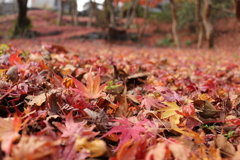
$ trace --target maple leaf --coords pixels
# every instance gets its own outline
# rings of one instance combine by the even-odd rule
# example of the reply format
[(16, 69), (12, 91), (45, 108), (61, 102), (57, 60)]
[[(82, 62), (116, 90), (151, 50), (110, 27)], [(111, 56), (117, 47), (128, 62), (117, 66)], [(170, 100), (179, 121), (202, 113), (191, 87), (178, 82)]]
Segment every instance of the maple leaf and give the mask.
[(79, 93), (86, 98), (93, 99), (99, 98), (102, 94), (103, 89), (104, 89), (108, 82), (107, 82), (100, 86), (100, 69), (99, 69), (97, 74), (94, 79), (92, 72), (92, 68), (91, 68), (88, 74), (86, 85), (86, 86), (79, 81), (75, 78), (71, 76), (70, 77), (74, 80), (75, 86), (76, 84), (77, 89), (71, 89)]
[(193, 103), (191, 103), (187, 105), (183, 105), (182, 107), (182, 111), (183, 112), (179, 111), (176, 110), (177, 113), (186, 117), (195, 116), (196, 115), (195, 108)]
[(143, 134), (147, 132), (147, 129), (143, 126), (150, 120), (145, 119), (142, 121), (138, 121), (136, 117), (131, 117), (132, 119), (124, 117), (120, 118), (122, 119), (113, 120), (120, 123), (121, 125), (113, 127), (110, 131), (105, 134), (104, 137), (109, 135), (113, 133), (121, 133), (120, 138), (119, 136), (120, 141), (116, 149), (115, 149), (116, 151), (120, 149), (122, 145), (123, 145), (132, 139), (133, 139), (134, 142), (140, 141), (142, 138), (141, 134)]
[(90, 157), (99, 157), (101, 156), (107, 151), (106, 144), (103, 140), (98, 139), (90, 140), (87, 138), (86, 137), (82, 138), (78, 136), (77, 135), (77, 139), (74, 145), (74, 147), (75, 149), (80, 151), (81, 152), (83, 150), (88, 152), (89, 154), (90, 152)]
[[(188, 160), (190, 151), (182, 145), (178, 143), (173, 142), (169, 141), (171, 142), (167, 142), (159, 143), (152, 149), (148, 152), (145, 159), (148, 160), (154, 159), (161, 160), (168, 159), (165, 157), (171, 157), (173, 156), (175, 159), (182, 160)], [(171, 153), (173, 155), (171, 156), (170, 153)]]
[(61, 137), (66, 138), (67, 138), (76, 134), (83, 137), (95, 137), (98, 133), (92, 131), (95, 126), (94, 125), (90, 127), (85, 127), (85, 126), (87, 122), (85, 121), (75, 123), (72, 116), (72, 112), (71, 112), (67, 115), (65, 125), (58, 122), (55, 122), (54, 124), (62, 133)]
[(152, 98), (154, 97), (149, 97), (145, 96), (141, 103), (140, 107), (143, 108), (145, 106), (147, 110), (151, 110), (151, 107), (161, 107), (164, 105), (162, 105), (160, 100), (156, 99)]
[(22, 59), (21, 61), (21, 57), (19, 57), (19, 52), (18, 51), (15, 53), (10, 55), (10, 56), (8, 60), (11, 64), (11, 65), (15, 65), (16, 61), (18, 63), (21, 63)]
[(0, 127), (0, 137), (2, 144), (1, 142), (1, 147), (4, 152), (8, 154), (10, 152), (12, 144), (13, 141), (20, 136), (18, 132), (20, 131), (21, 125), (21, 119), (19, 117), (11, 118), (1, 118), (0, 116), (0, 124), (3, 124)]
[(16, 160), (18, 159), (27, 160), (50, 159), (58, 159), (57, 156), (56, 152), (57, 150), (57, 146), (60, 146), (61, 141), (54, 141), (52, 140), (47, 137), (40, 137), (23, 135), (20, 140), (18, 144), (14, 145), (13, 145), (11, 153), (11, 155), (5, 159), (12, 160)]
[(175, 112), (180, 110), (180, 107), (174, 102), (162, 102), (168, 106), (167, 108), (162, 108), (157, 111), (160, 111), (164, 113), (161, 113), (161, 119), (169, 118), (170, 119), (170, 123), (172, 128), (177, 128), (177, 125), (175, 125), (180, 123), (180, 118), (182, 118), (182, 115), (177, 114), (177, 112)]

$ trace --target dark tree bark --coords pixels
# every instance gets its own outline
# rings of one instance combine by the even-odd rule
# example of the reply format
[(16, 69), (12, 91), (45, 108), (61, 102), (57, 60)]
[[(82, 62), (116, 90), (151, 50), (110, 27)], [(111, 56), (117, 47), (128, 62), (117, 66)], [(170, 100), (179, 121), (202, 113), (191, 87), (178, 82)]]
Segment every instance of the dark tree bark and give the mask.
[(235, 12), (237, 20), (240, 21), (240, 0), (234, 0), (235, 4)]
[(28, 0), (17, 0), (18, 6), (18, 15), (17, 20), (13, 34), (13, 37), (20, 36), (21, 36), (27, 32), (30, 28), (30, 23), (31, 25), (30, 21), (27, 16), (27, 4)]
[(203, 22), (206, 34), (206, 37), (208, 45), (209, 48), (213, 48), (214, 46), (214, 40), (213, 31), (214, 29), (210, 19), (211, 13), (212, 5), (210, 0), (204, 0), (204, 5), (203, 18)]
[(202, 47), (203, 35), (204, 31), (203, 28), (204, 30), (203, 26), (202, 17), (201, 11), (202, 5), (202, 0), (196, 0), (195, 2), (196, 14), (196, 18), (198, 29), (198, 40), (197, 47), (200, 48)]
[(181, 47), (178, 34), (177, 31), (177, 16), (176, 11), (175, 2), (174, 0), (170, 0), (170, 4), (172, 16), (172, 32), (175, 44), (176, 44), (177, 48), (180, 48)]

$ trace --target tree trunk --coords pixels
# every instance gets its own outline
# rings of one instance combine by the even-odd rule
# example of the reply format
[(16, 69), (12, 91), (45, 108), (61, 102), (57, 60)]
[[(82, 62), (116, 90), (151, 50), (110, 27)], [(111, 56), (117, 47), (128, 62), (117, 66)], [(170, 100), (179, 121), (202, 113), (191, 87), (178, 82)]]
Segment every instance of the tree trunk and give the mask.
[(75, 26), (78, 24), (78, 17), (77, 4), (76, 0), (71, 0), (70, 4), (71, 2), (70, 6), (71, 4), (71, 17), (72, 25), (76, 25)]
[(114, 6), (112, 4), (112, 0), (105, 0), (104, 3), (104, 11), (106, 24), (112, 26), (110, 27), (115, 27), (115, 21)]
[(63, 9), (63, 4), (62, 0), (59, 0), (58, 7), (58, 14), (57, 25), (61, 25), (62, 23)]
[(143, 36), (147, 25), (148, 12), (149, 8), (150, 0), (147, 0), (146, 7), (144, 11), (143, 17), (144, 21), (140, 28), (140, 30), (138, 36), (138, 42), (141, 43), (142, 41)]
[(112, 3), (112, 0), (107, 0), (108, 2), (108, 9), (110, 13), (110, 23), (111, 27), (115, 27), (116, 21), (115, 23), (115, 18), (114, 7)]
[(203, 23), (205, 28), (206, 36), (207, 41), (208, 45), (209, 48), (213, 48), (214, 46), (213, 28), (213, 26), (210, 19), (212, 5), (211, 7), (211, 1), (209, 0), (204, 0), (204, 4), (203, 19)]
[(170, 4), (172, 16), (172, 32), (175, 44), (176, 44), (177, 48), (178, 48), (182, 47), (180, 45), (179, 37), (177, 31), (177, 16), (176, 11), (175, 2), (174, 0), (170, 0)]
[(238, 0), (234, 0), (235, 6), (235, 12), (237, 20), (240, 21), (240, 1)]
[(130, 16), (129, 17), (125, 17), (127, 18), (124, 28), (127, 29), (129, 28), (131, 23), (132, 23), (132, 19), (134, 18), (136, 11), (138, 3), (139, 0), (134, 0), (134, 3), (133, 1), (131, 8), (130, 6), (130, 10), (132, 7), (132, 11)]
[(201, 12), (202, 0), (197, 0), (195, 1), (196, 15), (196, 19), (198, 27), (198, 42), (197, 47), (200, 48), (202, 47), (203, 35), (204, 32), (203, 27)]
[(92, 5), (94, 5), (92, 1), (93, 0), (90, 0), (89, 3), (89, 16), (88, 20), (87, 27), (91, 27), (92, 25), (92, 19), (94, 15), (94, 6)]
[(17, 20), (13, 34), (13, 37), (19, 36), (20, 34), (20, 36), (24, 34), (28, 29), (29, 31), (30, 25), (30, 21), (27, 17), (27, 0), (17, 0), (18, 4), (18, 10), (19, 8)]

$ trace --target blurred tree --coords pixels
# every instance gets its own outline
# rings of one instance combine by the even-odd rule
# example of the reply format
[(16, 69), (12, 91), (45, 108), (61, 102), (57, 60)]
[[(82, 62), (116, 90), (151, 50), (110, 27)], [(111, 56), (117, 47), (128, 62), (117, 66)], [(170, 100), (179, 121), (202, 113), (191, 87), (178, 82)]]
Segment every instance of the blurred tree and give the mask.
[(240, 1), (238, 0), (234, 0), (235, 6), (235, 13), (238, 21), (240, 21)]
[(214, 29), (210, 18), (211, 17), (211, 13), (212, 5), (211, 0), (203, 0), (204, 5), (203, 12), (203, 22), (205, 30), (206, 37), (208, 45), (209, 48), (213, 48), (214, 46), (214, 38), (213, 33)]
[(78, 13), (77, 6), (78, 8), (77, 4), (77, 0), (70, 0), (70, 7), (71, 17), (72, 25), (76, 25), (74, 26), (78, 25)]
[(104, 3), (104, 11), (105, 19), (108, 25), (112, 26), (110, 27), (115, 27), (116, 23), (115, 25), (115, 15), (114, 11), (113, 0), (105, 0)]
[(61, 0), (59, 0), (58, 5), (58, 12), (57, 25), (61, 25), (62, 23), (63, 9), (63, 1)]
[(139, 0), (131, 0), (133, 1), (129, 1), (131, 2), (131, 6), (128, 8), (126, 18), (126, 22), (124, 28), (127, 29), (129, 28), (131, 23), (132, 23), (132, 21), (135, 16), (137, 7)]
[(200, 48), (202, 47), (202, 44), (204, 31), (201, 13), (202, 4), (202, 0), (196, 0), (195, 3), (196, 18), (198, 29), (198, 42), (197, 47)]
[(30, 29), (31, 23), (30, 19), (27, 16), (27, 4), (28, 0), (17, 0), (18, 6), (18, 15), (14, 30), (13, 34), (13, 38), (18, 36), (22, 36), (23, 35)]
[(89, 15), (88, 24), (87, 22), (87, 27), (91, 27), (92, 25), (92, 20), (95, 16), (95, 21), (97, 22), (97, 26), (98, 24), (100, 11), (97, 6), (98, 5), (97, 3), (92, 1), (93, 0), (90, 0), (88, 4), (85, 5), (88, 5)]
[(77, 15), (78, 17), (77, 5), (77, 1), (75, 0), (59, 0), (58, 3), (58, 12), (57, 25), (61, 25), (62, 23), (62, 19), (64, 12), (64, 5), (69, 5), (69, 12), (71, 15), (71, 21), (72, 25), (76, 25), (78, 24), (78, 20)]
[(177, 31), (177, 23), (178, 25), (177, 21), (177, 17), (176, 10), (175, 2), (174, 0), (170, 0), (170, 4), (172, 15), (172, 32), (175, 44), (179, 49), (181, 47), (178, 34)]

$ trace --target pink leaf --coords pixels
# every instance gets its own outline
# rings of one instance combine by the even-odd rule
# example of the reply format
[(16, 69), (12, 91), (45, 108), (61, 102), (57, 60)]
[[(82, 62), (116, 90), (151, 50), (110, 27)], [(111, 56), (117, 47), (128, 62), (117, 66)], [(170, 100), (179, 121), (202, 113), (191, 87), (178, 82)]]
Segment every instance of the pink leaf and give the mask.
[[(121, 125), (113, 127), (111, 130), (104, 135), (105, 136), (109, 135), (113, 133), (121, 133), (120, 137), (120, 141), (119, 144), (115, 150), (119, 150), (120, 149), (122, 145), (126, 143), (132, 139), (133, 139), (134, 142), (140, 141), (142, 137), (141, 138), (141, 134), (146, 133), (147, 131), (147, 130), (144, 126), (145, 123), (146, 125), (146, 121), (137, 121), (136, 117), (133, 118), (134, 122), (130, 121), (128, 118), (124, 117), (120, 118), (122, 119), (113, 120), (120, 123)], [(135, 122), (136, 121), (138, 122)]]
[(62, 133), (62, 135), (60, 136), (67, 138), (74, 135), (75, 134), (77, 134), (84, 137), (95, 137), (98, 133), (91, 131), (93, 130), (95, 126), (89, 127), (88, 128), (85, 126), (87, 122), (86, 121), (78, 122), (75, 123), (72, 116), (72, 112), (71, 112), (67, 115), (65, 125), (58, 122), (55, 122), (54, 124)]
[(160, 100), (152, 98), (153, 97), (144, 97), (144, 100), (143, 98), (141, 105), (140, 106), (142, 109), (145, 105), (145, 107), (147, 110), (151, 110), (151, 107), (159, 107), (163, 106), (160, 101)]

